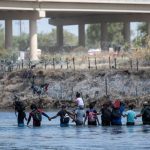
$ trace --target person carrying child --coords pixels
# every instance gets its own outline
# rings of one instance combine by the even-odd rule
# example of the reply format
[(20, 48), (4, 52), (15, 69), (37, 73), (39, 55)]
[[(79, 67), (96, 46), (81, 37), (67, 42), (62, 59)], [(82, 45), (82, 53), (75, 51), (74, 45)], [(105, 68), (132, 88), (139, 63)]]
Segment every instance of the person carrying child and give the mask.
[(77, 124), (75, 125), (79, 126), (83, 125), (84, 121), (85, 113), (83, 108), (81, 107), (78, 108), (73, 112), (66, 111), (70, 118), (74, 120), (73, 121)]

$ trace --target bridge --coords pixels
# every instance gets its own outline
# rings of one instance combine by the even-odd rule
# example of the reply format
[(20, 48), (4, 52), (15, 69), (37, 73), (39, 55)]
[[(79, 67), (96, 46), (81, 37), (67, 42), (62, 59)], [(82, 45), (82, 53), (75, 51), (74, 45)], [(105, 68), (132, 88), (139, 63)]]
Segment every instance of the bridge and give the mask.
[[(31, 59), (35, 61), (37, 54), (36, 56), (38, 46), (37, 39), (37, 20), (43, 18), (49, 18), (49, 24), (53, 25), (57, 27), (57, 46), (62, 48), (63, 44), (63, 25), (78, 25), (79, 39), (79, 46), (85, 46), (85, 24), (100, 23), (101, 25), (100, 29), (101, 31), (101, 37), (100, 41), (103, 42), (107, 41), (108, 36), (107, 35), (107, 22), (124, 22), (124, 41), (130, 43), (130, 34), (131, 36), (130, 27), (130, 22), (147, 22), (148, 25), (147, 28), (148, 35), (150, 35), (150, 1), (144, 0), (81, 0), (24, 0), (0, 0), (0, 19), (5, 21), (5, 49), (11, 49), (12, 45), (12, 20), (29, 20), (30, 45), (31, 55)], [(101, 49), (106, 49), (105, 45), (101, 45)]]

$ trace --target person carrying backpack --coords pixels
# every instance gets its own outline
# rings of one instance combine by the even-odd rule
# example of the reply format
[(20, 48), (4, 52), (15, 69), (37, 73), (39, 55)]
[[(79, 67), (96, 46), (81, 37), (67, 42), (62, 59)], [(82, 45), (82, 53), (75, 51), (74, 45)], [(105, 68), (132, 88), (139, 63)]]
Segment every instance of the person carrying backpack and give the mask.
[(41, 126), (42, 116), (42, 115), (46, 117), (50, 120), (50, 117), (40, 109), (39, 110), (35, 104), (31, 104), (30, 108), (31, 108), (32, 111), (29, 113), (29, 117), (27, 122), (27, 126), (28, 126), (31, 120), (32, 117), (33, 121), (33, 125), (34, 127), (38, 127)]
[(146, 100), (143, 104), (143, 107), (140, 114), (139, 114), (135, 117), (141, 117), (142, 115), (142, 119), (143, 125), (150, 125), (150, 105)]
[(87, 119), (88, 121), (88, 125), (95, 125), (96, 127), (97, 124), (100, 125), (99, 120), (97, 116), (98, 113), (97, 112), (94, 108), (93, 104), (90, 104), (89, 106), (89, 110), (86, 111), (86, 117), (85, 115), (84, 126)]
[(49, 119), (51, 120), (57, 118), (59, 115), (60, 119), (60, 126), (63, 127), (68, 127), (69, 125), (69, 121), (70, 119), (67, 113), (66, 109), (66, 105), (62, 105), (61, 108), (61, 110), (54, 116)]
[(27, 120), (26, 116), (24, 103), (21, 101), (15, 101), (14, 103), (15, 109), (15, 113), (17, 117), (18, 128), (19, 127), (24, 127), (24, 120)]
[(116, 100), (114, 103), (112, 110), (111, 117), (111, 125), (122, 125), (122, 121), (121, 121), (123, 110), (124, 112), (124, 106), (122, 105), (121, 104), (120, 100)]
[(101, 111), (101, 122), (102, 126), (110, 126), (111, 124), (111, 109), (109, 108), (109, 104), (108, 103), (104, 103), (102, 108)]

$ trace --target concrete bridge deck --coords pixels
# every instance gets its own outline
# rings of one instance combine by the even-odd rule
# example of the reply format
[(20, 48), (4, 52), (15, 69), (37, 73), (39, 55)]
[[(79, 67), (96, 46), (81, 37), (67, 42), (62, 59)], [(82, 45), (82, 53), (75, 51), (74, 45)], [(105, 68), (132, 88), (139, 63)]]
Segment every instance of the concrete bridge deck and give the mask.
[(49, 18), (49, 23), (57, 27), (57, 44), (58, 48), (63, 46), (63, 25), (73, 25), (75, 24), (79, 26), (79, 46), (85, 46), (85, 24), (96, 23), (101, 23), (101, 41), (106, 43), (107, 39), (107, 22), (124, 22), (124, 36), (125, 42), (130, 43), (130, 22), (139, 22), (144, 21), (148, 23), (148, 34), (150, 34), (150, 1), (146, 0), (0, 0), (0, 19), (5, 21), (5, 28), (6, 32), (5, 37), (5, 45), (6, 49), (11, 48), (12, 46), (12, 20), (18, 20), (25, 19), (29, 20), (30, 34), (30, 39), (31, 59), (34, 59), (36, 55), (36, 51), (38, 47), (37, 38), (37, 20), (41, 18)]

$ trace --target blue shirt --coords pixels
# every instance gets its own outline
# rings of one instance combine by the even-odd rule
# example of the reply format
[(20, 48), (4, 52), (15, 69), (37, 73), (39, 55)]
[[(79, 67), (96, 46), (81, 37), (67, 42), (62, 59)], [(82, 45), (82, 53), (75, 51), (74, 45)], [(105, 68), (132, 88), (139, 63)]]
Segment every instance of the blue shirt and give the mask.
[(136, 116), (136, 114), (133, 110), (129, 110), (125, 113), (127, 116), (127, 122), (134, 123), (134, 120)]
[(118, 110), (120, 113), (121, 114), (120, 117), (112, 117), (111, 123), (117, 125), (122, 125), (121, 118), (121, 116), (123, 112), (124, 108), (122, 107), (121, 106)]

